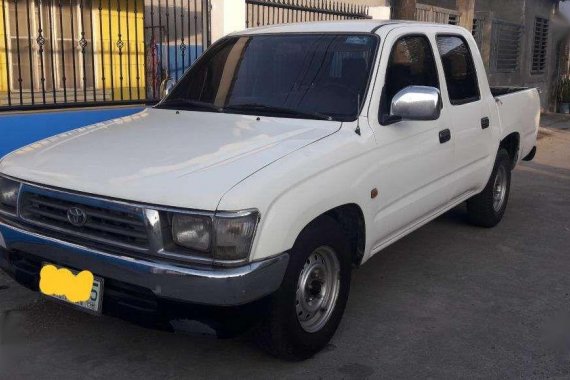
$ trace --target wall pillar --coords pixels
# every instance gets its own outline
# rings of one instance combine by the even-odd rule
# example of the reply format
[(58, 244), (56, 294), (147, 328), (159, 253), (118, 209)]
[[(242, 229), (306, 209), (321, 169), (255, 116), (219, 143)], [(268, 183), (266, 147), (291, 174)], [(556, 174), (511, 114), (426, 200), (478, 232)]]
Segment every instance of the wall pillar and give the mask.
[(246, 28), (246, 5), (245, 0), (211, 0), (211, 31), (212, 43), (230, 33), (242, 30)]
[(475, 5), (475, 0), (456, 0), (456, 6), (458, 11), (461, 12), (460, 25), (470, 31), (472, 31)]
[(393, 19), (402, 20), (415, 20), (416, 16), (416, 8), (417, 0), (392, 0), (391, 2)]

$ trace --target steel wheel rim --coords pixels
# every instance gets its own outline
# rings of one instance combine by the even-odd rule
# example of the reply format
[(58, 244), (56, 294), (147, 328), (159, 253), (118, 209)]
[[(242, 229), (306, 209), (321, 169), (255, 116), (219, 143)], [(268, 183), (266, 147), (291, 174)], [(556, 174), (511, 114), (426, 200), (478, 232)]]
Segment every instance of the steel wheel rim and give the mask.
[(496, 212), (499, 212), (503, 206), (506, 197), (507, 185), (507, 174), (506, 170), (504, 166), (500, 166), (497, 171), (493, 187), (493, 207)]
[(333, 249), (325, 245), (314, 250), (307, 259), (301, 271), (299, 276), (295, 302), (297, 318), (302, 328), (309, 333), (313, 333), (322, 329), (326, 324), (330, 318), (334, 310), (340, 289), (340, 263)]

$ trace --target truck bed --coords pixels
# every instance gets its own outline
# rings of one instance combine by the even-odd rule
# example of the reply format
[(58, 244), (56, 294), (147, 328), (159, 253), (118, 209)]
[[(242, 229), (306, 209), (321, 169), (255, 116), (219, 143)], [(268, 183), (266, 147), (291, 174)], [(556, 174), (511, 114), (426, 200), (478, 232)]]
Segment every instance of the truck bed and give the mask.
[(519, 133), (520, 145), (519, 159), (525, 157), (532, 149), (535, 146), (537, 133), (540, 120), (540, 100), (538, 90), (534, 88), (495, 87), (490, 89), (495, 98), (501, 124), (501, 139), (512, 133)]

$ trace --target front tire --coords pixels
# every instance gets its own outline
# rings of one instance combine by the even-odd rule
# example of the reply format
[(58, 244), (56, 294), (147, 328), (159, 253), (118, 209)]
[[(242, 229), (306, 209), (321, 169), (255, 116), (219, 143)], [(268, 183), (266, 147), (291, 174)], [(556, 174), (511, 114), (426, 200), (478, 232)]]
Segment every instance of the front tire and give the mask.
[(312, 356), (323, 348), (333, 336), (342, 318), (348, 297), (351, 274), (351, 266), (349, 242), (339, 225), (331, 217), (323, 216), (306, 227), (300, 235), (290, 253), (289, 264), (280, 289), (271, 297), (269, 314), (257, 330), (257, 341), (260, 346), (274, 356), (288, 360), (303, 360)]
[(468, 216), (471, 223), (478, 226), (489, 228), (496, 226), (502, 219), (506, 210), (510, 191), (512, 162), (508, 152), (504, 149), (499, 149), (496, 160), (491, 176), (484, 190), (480, 193), (467, 201)]

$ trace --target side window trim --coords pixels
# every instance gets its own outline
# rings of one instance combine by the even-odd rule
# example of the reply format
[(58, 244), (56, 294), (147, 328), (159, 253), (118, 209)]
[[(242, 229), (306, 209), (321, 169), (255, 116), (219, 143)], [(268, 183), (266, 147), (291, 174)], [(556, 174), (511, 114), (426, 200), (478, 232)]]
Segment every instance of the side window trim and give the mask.
[(438, 38), (443, 37), (454, 37), (458, 38), (462, 40), (466, 47), (472, 62), (475, 73), (475, 81), (477, 88), (478, 95), (473, 97), (459, 100), (452, 100), (449, 91), (449, 87), (447, 79), (445, 72), (445, 68), (441, 54), (438, 47), (436, 46), (438, 53), (438, 57), (440, 61), (443, 72), (445, 83), (446, 81), (446, 87), (447, 95), (449, 102), (452, 106), (459, 106), (472, 103), (479, 102), (482, 98), (481, 93), (481, 89), (479, 76), (480, 74), (476, 65), (472, 51), (467, 40), (463, 35), (455, 33), (438, 33), (435, 35), (436, 45)]
[(425, 39), (430, 50), (437, 80), (437, 87), (441, 93), (442, 82), (436, 59), (436, 50), (437, 46), (433, 46), (432, 42), (428, 35), (428, 34), (420, 32), (412, 32), (405, 34), (403, 34), (396, 38), (394, 42), (390, 47), (390, 53), (388, 57), (388, 63), (386, 66), (384, 76), (384, 83), (381, 91), (380, 104), (378, 111), (378, 120), (380, 125), (384, 126), (394, 124), (390, 119), (389, 114), (385, 113), (382, 106), (386, 101), (386, 84), (388, 76), (387, 75), (395, 48), (399, 41), (405, 38), (418, 37)]

